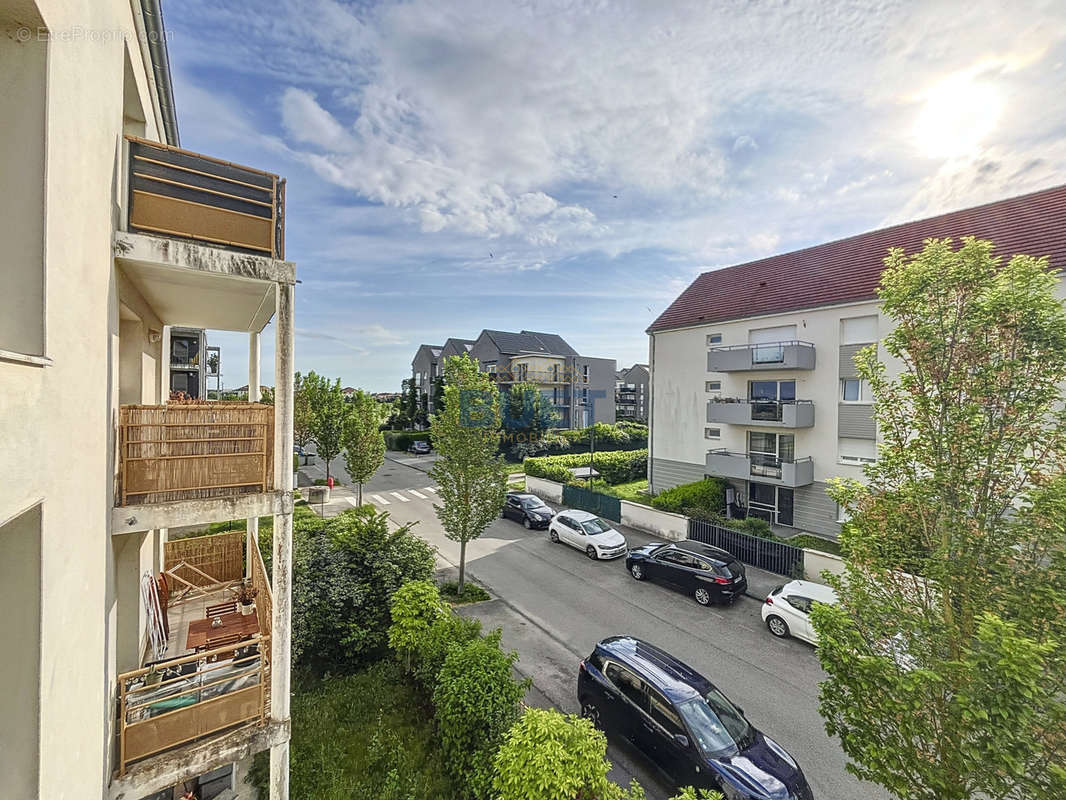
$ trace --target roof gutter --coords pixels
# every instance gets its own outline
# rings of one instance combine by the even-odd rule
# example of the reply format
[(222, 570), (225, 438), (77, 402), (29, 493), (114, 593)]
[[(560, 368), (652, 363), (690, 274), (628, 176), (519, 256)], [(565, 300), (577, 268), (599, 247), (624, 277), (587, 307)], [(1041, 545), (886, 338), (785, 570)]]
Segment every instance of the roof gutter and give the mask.
[(141, 0), (148, 48), (150, 54), (156, 87), (158, 93), (166, 143), (176, 147), (180, 145), (178, 131), (173, 88), (166, 39), (166, 32), (159, 0)]

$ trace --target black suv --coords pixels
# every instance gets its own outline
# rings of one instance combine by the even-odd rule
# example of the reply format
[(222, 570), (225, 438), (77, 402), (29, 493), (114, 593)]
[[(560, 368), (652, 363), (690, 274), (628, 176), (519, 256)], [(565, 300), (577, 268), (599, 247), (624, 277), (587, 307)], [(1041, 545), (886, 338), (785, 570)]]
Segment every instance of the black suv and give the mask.
[(508, 492), (501, 514), (502, 518), (509, 518), (523, 523), (527, 529), (540, 529), (547, 528), (555, 512), (536, 495), (514, 492)]
[(678, 785), (722, 791), (729, 800), (814, 800), (801, 769), (783, 748), (751, 725), (740, 710), (703, 676), (655, 646), (632, 637), (620, 636), (604, 639), (580, 665), (578, 680), (578, 697), (583, 715), (605, 732), (625, 736), (647, 753)]
[(747, 583), (744, 568), (731, 554), (720, 548), (692, 540), (667, 544), (653, 543), (630, 551), (626, 560), (626, 566), (632, 576), (639, 581), (648, 578), (670, 584), (688, 594), (692, 594), (698, 603), (705, 606), (713, 602), (731, 603), (746, 591)]

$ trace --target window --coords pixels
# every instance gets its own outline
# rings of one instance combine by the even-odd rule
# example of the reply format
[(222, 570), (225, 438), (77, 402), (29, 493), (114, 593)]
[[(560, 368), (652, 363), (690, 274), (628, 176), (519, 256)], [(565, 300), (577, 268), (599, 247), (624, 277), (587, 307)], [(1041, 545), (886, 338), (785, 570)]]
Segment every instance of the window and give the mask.
[(722, 334), (718, 333), (713, 334), (706, 335), (706, 342), (707, 346), (719, 345), (723, 342)]
[(854, 378), (846, 378), (841, 380), (841, 401), (848, 403), (872, 403), (872, 396), (869, 387), (864, 379)]
[(749, 484), (749, 513), (753, 516), (763, 519), (771, 523), (791, 527), (794, 523), (794, 493), (792, 489), (754, 482)]
[(705, 427), (705, 439), (720, 439), (721, 433), (721, 427)]
[(722, 387), (721, 385), (721, 381), (705, 381), (705, 391), (710, 392), (720, 392)]
[(842, 345), (861, 344), (869, 344), (877, 341), (878, 318), (875, 314), (869, 316), (841, 319), (841, 327), (840, 340)]
[(804, 614), (809, 614), (811, 606), (811, 600), (805, 597), (793, 595), (785, 596), (785, 600), (796, 610)]
[(584, 383), (589, 383), (589, 373), (590, 369), (588, 364), (583, 366), (582, 374), (582, 378)]
[(656, 690), (648, 688), (647, 695), (648, 695), (649, 713), (653, 720), (665, 729), (670, 736), (683, 735), (684, 731), (683, 725), (677, 713), (669, 702)]
[(646, 698), (643, 691), (642, 682), (636, 675), (627, 669), (613, 662), (609, 662), (606, 667), (605, 672), (606, 677), (614, 684), (623, 695), (643, 710), (647, 710)]
[(838, 456), (840, 463), (860, 465), (877, 461), (877, 449), (876, 442), (871, 439), (860, 439), (841, 437), (838, 441)]

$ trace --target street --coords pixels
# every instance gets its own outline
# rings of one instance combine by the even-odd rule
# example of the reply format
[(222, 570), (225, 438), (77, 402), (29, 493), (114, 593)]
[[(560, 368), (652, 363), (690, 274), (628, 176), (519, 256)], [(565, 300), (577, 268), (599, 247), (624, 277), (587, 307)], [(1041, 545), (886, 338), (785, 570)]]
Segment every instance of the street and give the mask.
[[(519, 672), (532, 678), (537, 692), (564, 712), (577, 713), (576, 678), (578, 661), (590, 653), (597, 641), (614, 634), (630, 634), (657, 644), (704, 674), (739, 705), (754, 725), (785, 747), (801, 765), (816, 797), (825, 800), (876, 800), (887, 797), (879, 787), (862, 783), (844, 771), (845, 758), (837, 742), (829, 738), (817, 710), (817, 685), (823, 676), (813, 648), (796, 640), (778, 640), (764, 628), (759, 600), (744, 596), (732, 607), (702, 608), (692, 599), (655, 583), (635, 581), (624, 568), (624, 559), (597, 563), (563, 544), (552, 544), (544, 531), (528, 531), (515, 522), (500, 519), (467, 547), (467, 575), (485, 587), (495, 599), (461, 610), (483, 620), (486, 630), (502, 627), (504, 648), (520, 652)], [(397, 523), (415, 523), (414, 532), (436, 547), (445, 566), (458, 564), (459, 545), (446, 539), (433, 511), (433, 481), (427, 474), (429, 459), (388, 452), (384, 466), (364, 489), (364, 500), (388, 512)], [(672, 787), (643, 756), (626, 743), (611, 740), (609, 751), (614, 779), (626, 784), (633, 775), (644, 785), (650, 798), (668, 798)], [(761, 587), (785, 581), (749, 568), (749, 581)], [(625, 529), (631, 547), (646, 543), (650, 537)], [(332, 472), (347, 484), (340, 458)], [(318, 478), (315, 466), (303, 470)]]

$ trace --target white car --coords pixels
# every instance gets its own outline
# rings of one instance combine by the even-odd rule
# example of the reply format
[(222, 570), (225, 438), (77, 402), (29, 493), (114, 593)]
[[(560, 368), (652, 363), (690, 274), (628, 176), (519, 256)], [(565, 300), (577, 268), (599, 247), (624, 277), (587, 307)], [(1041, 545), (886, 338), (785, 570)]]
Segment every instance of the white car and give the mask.
[(625, 556), (628, 550), (625, 538), (606, 521), (592, 513), (581, 510), (564, 510), (555, 515), (548, 526), (549, 537), (552, 542), (563, 542), (584, 551), (589, 558), (594, 560), (615, 558)]
[(812, 603), (817, 602), (833, 605), (837, 603), (837, 596), (832, 588), (817, 583), (800, 580), (795, 580), (772, 589), (762, 607), (762, 618), (773, 635), (783, 638), (790, 636), (806, 641), (812, 644), (817, 644), (817, 634), (810, 622), (809, 615)]

